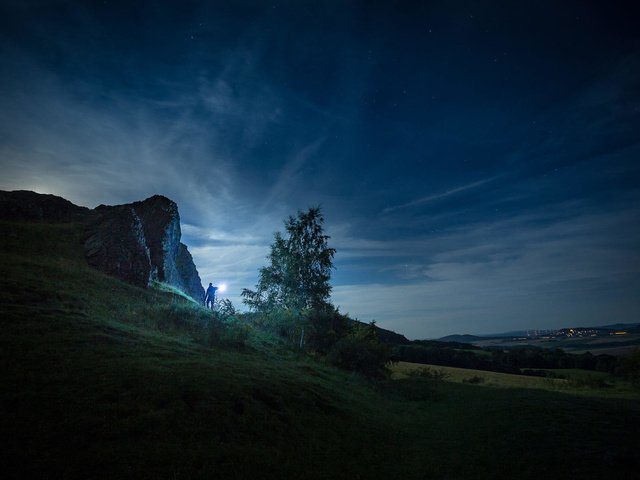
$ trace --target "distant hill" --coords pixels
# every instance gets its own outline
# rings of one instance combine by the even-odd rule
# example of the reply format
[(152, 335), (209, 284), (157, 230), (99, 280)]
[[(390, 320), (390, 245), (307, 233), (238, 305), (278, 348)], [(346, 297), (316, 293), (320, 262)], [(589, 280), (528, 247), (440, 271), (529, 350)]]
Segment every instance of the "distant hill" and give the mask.
[[(529, 330), (521, 330), (483, 335), (457, 334), (450, 335), (439, 338), (438, 341), (447, 342), (455, 342), (470, 343), (494, 339), (503, 338), (525, 337), (529, 336), (530, 332), (535, 331), (535, 329)], [(640, 329), (640, 323), (616, 323), (607, 325), (583, 327), (584, 326), (575, 326), (560, 328), (556, 331), (566, 331), (572, 329), (585, 329), (609, 331), (618, 330), (636, 331), (636, 330)]]
[(523, 337), (527, 336), (527, 330), (518, 330), (516, 331), (511, 331), (491, 334), (483, 335), (478, 336), (482, 339), (501, 338)]
[(376, 325), (375, 329), (377, 334), (378, 340), (381, 342), (391, 346), (399, 345), (403, 345), (413, 343), (402, 335), (396, 332), (389, 330), (381, 328)]
[(461, 335), (457, 334), (449, 335), (438, 339), (438, 341), (445, 342), (471, 343), (478, 341), (484, 340), (487, 338), (468, 334), (463, 334)]
[(600, 330), (622, 330), (637, 329), (640, 327), (640, 323), (617, 323), (613, 324), (595, 327), (587, 327), (590, 328)]

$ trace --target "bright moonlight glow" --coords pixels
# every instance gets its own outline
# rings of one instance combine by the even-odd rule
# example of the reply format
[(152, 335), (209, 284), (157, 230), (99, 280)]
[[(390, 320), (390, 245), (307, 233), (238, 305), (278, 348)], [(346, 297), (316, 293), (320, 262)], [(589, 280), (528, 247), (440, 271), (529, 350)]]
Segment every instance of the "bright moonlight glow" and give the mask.
[(218, 290), (220, 292), (222, 292), (226, 291), (227, 287), (226, 283), (223, 283), (219, 285)]

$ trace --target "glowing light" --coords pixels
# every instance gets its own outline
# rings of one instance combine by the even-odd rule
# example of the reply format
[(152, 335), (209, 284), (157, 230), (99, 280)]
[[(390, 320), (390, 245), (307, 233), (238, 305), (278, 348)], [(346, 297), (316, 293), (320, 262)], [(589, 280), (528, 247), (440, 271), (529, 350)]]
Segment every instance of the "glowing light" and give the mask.
[(218, 288), (218, 292), (222, 292), (226, 291), (227, 287), (226, 283), (221, 283)]

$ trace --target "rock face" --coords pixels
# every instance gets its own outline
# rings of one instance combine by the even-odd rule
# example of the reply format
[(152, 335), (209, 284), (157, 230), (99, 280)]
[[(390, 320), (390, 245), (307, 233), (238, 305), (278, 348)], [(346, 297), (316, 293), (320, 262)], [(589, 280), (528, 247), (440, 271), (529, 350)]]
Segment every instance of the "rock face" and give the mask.
[(89, 265), (103, 272), (140, 287), (147, 287), (150, 281), (151, 271), (150, 251), (147, 245), (142, 224), (134, 209), (125, 205), (113, 207), (99, 207), (96, 211), (97, 215), (94, 221), (89, 224), (84, 245), (85, 256)]
[(151, 274), (151, 280), (163, 282), (170, 284), (184, 290), (182, 277), (177, 267), (177, 261), (181, 235), (179, 215), (177, 205), (166, 197), (156, 195), (141, 202), (135, 202), (131, 205), (140, 218), (149, 249), (152, 269)]
[(21, 221), (25, 220), (36, 221), (42, 221), (50, 223), (61, 223), (81, 220), (82, 218), (87, 216), (90, 212), (89, 208), (77, 206), (63, 198), (52, 195), (35, 193), (30, 191), (0, 191), (0, 220), (15, 221)]
[(186, 293), (199, 302), (204, 301), (204, 290), (196, 268), (186, 246), (181, 243), (180, 220), (177, 205), (168, 198), (157, 195), (143, 201), (111, 207), (102, 205), (96, 208), (97, 217), (87, 227), (88, 234), (85, 243), (85, 254), (89, 263), (97, 269), (139, 286), (146, 286), (153, 281), (166, 283)]
[(177, 270), (179, 272), (186, 292), (192, 292), (190, 295), (195, 299), (201, 302), (204, 302), (205, 292), (202, 286), (202, 283), (192, 257), (186, 245), (182, 243), (179, 244), (178, 255), (176, 261)]
[(0, 220), (17, 221), (41, 221), (49, 223), (80, 222), (86, 224), (86, 234), (84, 242), (84, 252), (88, 263), (96, 269), (139, 287), (146, 287), (153, 281), (166, 283), (184, 292), (199, 302), (203, 302), (205, 293), (197, 270), (186, 245), (181, 243), (180, 219), (176, 203), (166, 197), (157, 195), (145, 200), (123, 205), (111, 206), (101, 205), (93, 210), (78, 206), (60, 197), (26, 191), (0, 192)]

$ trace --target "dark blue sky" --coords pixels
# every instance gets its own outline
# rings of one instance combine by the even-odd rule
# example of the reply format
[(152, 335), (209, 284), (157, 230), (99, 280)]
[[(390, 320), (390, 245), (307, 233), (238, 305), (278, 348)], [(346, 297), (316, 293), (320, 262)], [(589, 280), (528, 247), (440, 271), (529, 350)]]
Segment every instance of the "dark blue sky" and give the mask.
[(254, 286), (274, 231), (281, 229), (284, 216), (320, 203), (337, 253), (333, 300), (345, 312), (420, 339), (454, 333), (487, 333), (525, 328), (549, 328), (640, 320), (640, 48), (639, 9), (630, 2), (362, 1), (86, 2), (4, 1), (0, 5), (0, 188), (56, 193), (82, 205), (125, 203), (161, 192), (179, 203), (184, 239), (190, 247), (204, 282), (228, 282), (230, 298), (238, 303), (241, 288)]

